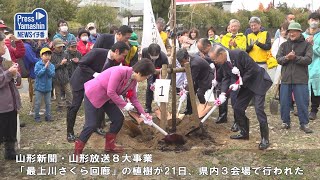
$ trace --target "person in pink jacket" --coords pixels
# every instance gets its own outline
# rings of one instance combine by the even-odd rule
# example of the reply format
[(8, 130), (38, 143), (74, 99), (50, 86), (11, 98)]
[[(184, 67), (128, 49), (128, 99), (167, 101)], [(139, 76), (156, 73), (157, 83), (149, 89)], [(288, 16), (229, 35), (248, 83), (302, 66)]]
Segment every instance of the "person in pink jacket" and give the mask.
[[(136, 90), (137, 82), (145, 81), (148, 77), (154, 73), (155, 67), (151, 60), (144, 58), (137, 62), (133, 67), (121, 66), (114, 66), (104, 71), (95, 78), (89, 81), (84, 84), (85, 92), (84, 102), (85, 114), (85, 123), (82, 131), (79, 137), (75, 142), (75, 148), (74, 153), (77, 157), (81, 154), (86, 143), (98, 125), (97, 121), (96, 110), (102, 107), (109, 117), (111, 121), (110, 129), (108, 133), (106, 133), (105, 140), (105, 152), (119, 153), (123, 152), (123, 147), (117, 146), (115, 142), (117, 134), (120, 130), (123, 124), (124, 116), (121, 110), (130, 111), (136, 108), (139, 114), (143, 114), (150, 121), (145, 121), (146, 124), (150, 124), (152, 117), (148, 114), (144, 112), (143, 108), (137, 98), (137, 94)], [(123, 96), (126, 100), (120, 97)]]

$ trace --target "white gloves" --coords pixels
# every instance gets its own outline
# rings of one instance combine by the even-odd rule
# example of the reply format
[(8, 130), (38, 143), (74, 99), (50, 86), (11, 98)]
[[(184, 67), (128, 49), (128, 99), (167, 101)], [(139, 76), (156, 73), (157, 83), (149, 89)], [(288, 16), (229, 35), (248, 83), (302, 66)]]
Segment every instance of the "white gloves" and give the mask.
[(232, 69), (232, 73), (236, 75), (240, 75), (240, 71), (237, 67), (233, 67)]
[(94, 78), (96, 78), (100, 73), (95, 72), (93, 75)]
[(152, 116), (147, 113), (146, 114), (142, 114), (139, 116), (143, 119), (144, 123), (150, 126), (152, 126), (153, 125)]
[(150, 85), (150, 89), (151, 91), (155, 91), (155, 83), (154, 83)]
[(217, 106), (219, 106), (225, 102), (227, 98), (226, 95), (226, 93), (221, 93), (218, 98), (218, 99), (215, 100), (214, 104)]
[(240, 87), (240, 85), (238, 84), (232, 84), (229, 86), (229, 90), (230, 89), (233, 91), (237, 91)]
[(218, 83), (215, 78), (213, 81), (212, 79), (212, 86), (215, 87), (216, 87), (216, 86)]
[(187, 91), (183, 90), (181, 91), (180, 92), (180, 97), (179, 101), (182, 102), (186, 100), (187, 98)]
[(215, 70), (215, 67), (214, 63), (210, 63), (210, 65), (211, 69)]
[(133, 107), (132, 103), (129, 102), (129, 104), (128, 102), (124, 108), (124, 110), (129, 111), (135, 110), (134, 109), (134, 105)]
[(225, 93), (221, 93), (218, 98), (220, 101), (222, 105), (226, 100), (227, 98)]

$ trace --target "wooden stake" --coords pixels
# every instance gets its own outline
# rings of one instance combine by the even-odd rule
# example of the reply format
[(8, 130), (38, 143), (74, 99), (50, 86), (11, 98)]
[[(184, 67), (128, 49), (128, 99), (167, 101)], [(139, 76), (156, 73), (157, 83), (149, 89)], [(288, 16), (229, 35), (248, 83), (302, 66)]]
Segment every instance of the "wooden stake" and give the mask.
[[(160, 122), (160, 126), (162, 129), (166, 129), (167, 125), (167, 103), (161, 102), (160, 104), (161, 118)], [(163, 66), (162, 64), (161, 75), (161, 79), (165, 79), (167, 76), (167, 66), (165, 63)]]
[[(173, 46), (171, 47), (172, 57), (172, 69), (175, 69), (176, 67), (176, 2), (177, 1), (173, 0), (171, 2), (171, 12), (170, 25), (170, 29), (173, 33)], [(176, 110), (177, 112), (176, 103), (176, 75), (175, 73), (171, 73), (171, 77), (172, 93), (172, 126), (171, 130), (172, 132), (176, 132)]]
[(192, 120), (198, 120), (199, 118), (198, 111), (196, 103), (196, 99), (193, 83), (191, 72), (190, 63), (186, 63), (185, 65), (185, 69), (188, 83), (188, 89), (190, 97), (192, 109)]

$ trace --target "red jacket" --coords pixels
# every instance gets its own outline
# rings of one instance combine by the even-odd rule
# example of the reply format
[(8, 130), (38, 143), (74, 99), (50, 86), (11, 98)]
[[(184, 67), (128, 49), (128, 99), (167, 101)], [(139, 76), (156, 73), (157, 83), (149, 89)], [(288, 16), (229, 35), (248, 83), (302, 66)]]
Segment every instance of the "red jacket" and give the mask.
[(92, 48), (93, 47), (93, 43), (89, 42), (88, 41), (85, 45), (83, 42), (84, 41), (79, 40), (77, 43), (77, 49), (81, 54), (83, 56), (89, 52)]
[(17, 59), (24, 57), (25, 53), (25, 48), (22, 40), (19, 40), (14, 42), (16, 47), (13, 47), (11, 44), (11, 40), (9, 39), (5, 39), (5, 43), (10, 53), (11, 59), (13, 62), (17, 63)]

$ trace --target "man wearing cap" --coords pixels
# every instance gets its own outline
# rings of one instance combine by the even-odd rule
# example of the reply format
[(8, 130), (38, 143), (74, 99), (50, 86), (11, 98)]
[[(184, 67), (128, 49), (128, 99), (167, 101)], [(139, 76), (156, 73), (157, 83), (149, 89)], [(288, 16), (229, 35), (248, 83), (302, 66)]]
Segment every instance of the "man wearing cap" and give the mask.
[(78, 64), (81, 58), (82, 57), (80, 52), (77, 49), (77, 42), (75, 41), (70, 41), (68, 44), (67, 48), (64, 53), (65, 53), (65, 57), (67, 60), (67, 66), (69, 78), (71, 78), (72, 75), (75, 70), (78, 66)]
[(267, 70), (267, 66), (266, 62), (267, 60), (269, 50), (270, 52), (271, 46), (271, 39), (270, 35), (267, 31), (261, 30), (261, 22), (260, 18), (256, 17), (251, 17), (249, 21), (250, 27), (252, 31), (252, 32), (247, 35), (247, 46), (246, 50), (250, 57), (260, 66)]
[(138, 37), (136, 33), (134, 31), (131, 35), (130, 39), (129, 40), (130, 49), (125, 59), (122, 63), (122, 65), (129, 66), (131, 67), (138, 62), (138, 48), (139, 44), (137, 40), (138, 40)]
[(282, 127), (284, 129), (289, 129), (291, 126), (290, 118), (291, 96), (293, 92), (295, 99), (298, 111), (298, 115), (300, 123), (300, 129), (306, 133), (311, 133), (313, 132), (308, 126), (309, 121), (308, 116), (309, 93), (308, 88), (308, 66), (312, 61), (312, 45), (305, 40), (302, 34), (301, 24), (294, 22), (289, 25), (287, 32), (289, 37), (287, 41), (281, 44), (277, 54), (276, 58), (279, 64), (282, 65), (281, 74), (280, 100), (281, 110), (281, 118), (283, 122)]
[(103, 34), (97, 39), (96, 43), (95, 43), (93, 48), (98, 48), (111, 49), (111, 46), (117, 42), (119, 41), (128, 42), (129, 38), (130, 39), (132, 32), (133, 32), (131, 28), (125, 25), (124, 25), (120, 27), (115, 35), (111, 34)]
[[(72, 103), (70, 107), (67, 112), (67, 140), (70, 142), (76, 141), (75, 140), (74, 130), (73, 130), (77, 113), (82, 103), (84, 96), (84, 83), (96, 77), (104, 70), (110, 67), (119, 65), (124, 59), (128, 52), (129, 47), (125, 42), (119, 41), (112, 46), (110, 50), (101, 48), (93, 48), (89, 53), (82, 57), (80, 61), (78, 66), (72, 75), (71, 80), (70, 78), (70, 83), (72, 87), (72, 92), (73, 96)], [(104, 111), (99, 109), (99, 113), (98, 111), (97, 114), (99, 121), (101, 121), (97, 123), (103, 122), (104, 118)], [(103, 132), (97, 131), (99, 135), (103, 135)]]
[(320, 78), (319, 80), (320, 74), (320, 27), (319, 29), (320, 14), (315, 12), (309, 15), (308, 21), (309, 27), (303, 34), (303, 35), (308, 43), (309, 42), (313, 47), (313, 52), (312, 63), (308, 66), (309, 78), (309, 89), (311, 96), (311, 110), (309, 114), (309, 119), (311, 120), (315, 120), (319, 105), (320, 105), (320, 82), (319, 84)]
[(94, 23), (92, 22), (91, 22), (87, 24), (86, 28), (87, 32), (88, 30), (90, 34), (89, 39), (88, 41), (94, 44), (95, 44), (97, 39), (100, 37), (100, 33), (97, 33), (97, 30)]
[(66, 104), (68, 108), (71, 104), (72, 98), (71, 87), (70, 87), (68, 71), (67, 66), (67, 60), (64, 55), (64, 51), (63, 50), (65, 45), (62, 39), (58, 38), (57, 38), (53, 40), (53, 48), (54, 48), (51, 60), (52, 64), (55, 66), (55, 77), (53, 78), (53, 82), (55, 90), (57, 101), (58, 103), (57, 112), (61, 111), (64, 104), (61, 98), (61, 91), (64, 91), (66, 96)]

